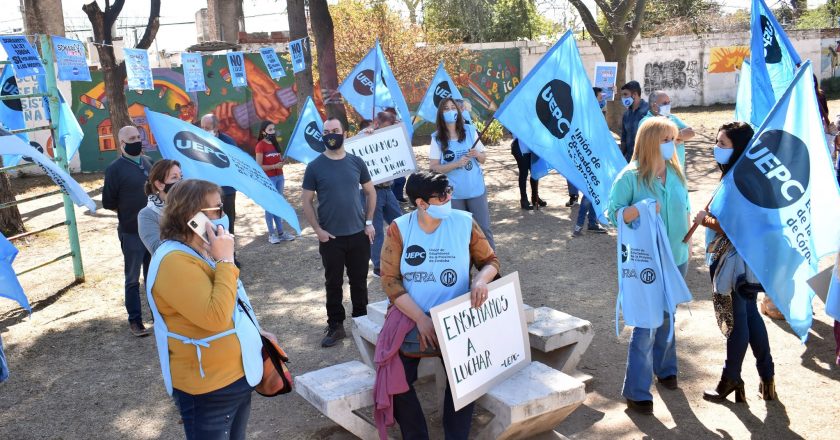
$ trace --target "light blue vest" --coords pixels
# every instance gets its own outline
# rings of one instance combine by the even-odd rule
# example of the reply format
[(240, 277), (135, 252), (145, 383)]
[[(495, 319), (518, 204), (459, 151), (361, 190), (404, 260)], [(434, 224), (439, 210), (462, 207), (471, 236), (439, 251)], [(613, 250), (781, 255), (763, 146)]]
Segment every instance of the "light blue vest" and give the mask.
[[(164, 381), (167, 392), (172, 395), (173, 391), (170, 367), (169, 348), (170, 338), (185, 344), (195, 345), (200, 375), (203, 379), (205, 375), (201, 361), (202, 355), (202, 347), (210, 350), (212, 341), (235, 334), (240, 343), (243, 367), (248, 385), (255, 386), (261, 381), (263, 373), (262, 343), (256, 318), (252, 313), (249, 318), (248, 312), (243, 310), (238, 301), (234, 308), (233, 315), (234, 328), (205, 338), (196, 340), (169, 331), (165, 321), (160, 314), (153, 297), (152, 291), (160, 265), (166, 255), (174, 251), (181, 251), (205, 261), (215, 270), (215, 263), (204, 259), (188, 246), (176, 241), (165, 241), (158, 247), (152, 258), (146, 283), (147, 296), (150, 308), (155, 319), (154, 331)], [(237, 280), (238, 291), (236, 296), (252, 311), (250, 303), (241, 281)]]
[[(623, 207), (617, 213), (618, 224), (617, 257), (619, 291), (616, 303), (616, 334), (619, 334), (619, 309), (622, 314), (626, 325), (643, 328), (654, 329), (662, 326), (663, 312), (669, 313), (672, 323), (677, 304), (690, 301), (691, 295), (686, 284), (675, 263), (663, 221), (656, 212), (656, 200), (646, 199), (635, 204), (640, 214), (639, 218), (629, 225), (623, 221)], [(670, 341), (673, 335), (673, 325), (671, 325)]]
[[(450, 184), (453, 188), (452, 199), (468, 199), (481, 196), (485, 191), (485, 185), (483, 177), (483, 173), (478, 160), (473, 157), (466, 166), (457, 168), (447, 173)], [(464, 141), (450, 140), (447, 151), (443, 152), (442, 145), (440, 163), (443, 165), (459, 160), (468, 153), (474, 142), (477, 136), (474, 128), (470, 129), (466, 129), (466, 135)], [(431, 136), (437, 136), (436, 132)]]
[(451, 215), (443, 221), (433, 233), (428, 234), (419, 227), (417, 210), (395, 219), (403, 239), (403, 249), (400, 266), (404, 286), (415, 303), (427, 314), (431, 308), (463, 294), (469, 292), (470, 260), (469, 244), (471, 239), (472, 223), (472, 215), (466, 211), (452, 210)]

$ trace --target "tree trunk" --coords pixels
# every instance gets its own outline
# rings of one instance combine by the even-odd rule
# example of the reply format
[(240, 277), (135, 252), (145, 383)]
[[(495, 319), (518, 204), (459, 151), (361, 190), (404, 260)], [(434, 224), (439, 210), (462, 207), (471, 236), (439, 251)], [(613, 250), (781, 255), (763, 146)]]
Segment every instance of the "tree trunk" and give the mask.
[[(15, 205), (4, 209), (0, 209), (0, 232), (7, 237), (25, 232), (25, 227), (18, 206)], [(0, 173), (0, 203), (4, 204), (16, 201), (15, 195), (12, 189), (8, 173)], [(2, 157), (0, 157), (0, 167), (2, 167)]]
[(338, 96), (338, 88), (339, 84), (335, 54), (334, 30), (333, 23), (326, 0), (310, 0), (310, 14), (313, 32), (315, 36), (318, 60), (319, 79), (322, 95), (324, 97), (327, 116), (339, 119), (347, 128), (347, 116), (343, 101), (334, 98)]
[(617, 62), (616, 83), (615, 89), (616, 98), (612, 101), (608, 103), (607, 120), (610, 130), (616, 133), (620, 133), (622, 116), (625, 110), (625, 108), (621, 102), (620, 88), (627, 82), (626, 77), (627, 58), (629, 52), (629, 48), (622, 53), (616, 49), (615, 59), (610, 61)]
[(60, 36), (65, 36), (65, 26), (62, 7), (61, 0), (23, 0), (24, 8), (24, 26), (28, 34), (44, 34)]
[[(305, 0), (287, 0), (287, 10), (291, 40), (295, 40), (307, 37), (308, 35), (305, 7)], [(298, 110), (300, 113), (307, 97), (314, 97), (311, 51), (304, 51), (305, 60), (306, 66), (304, 71), (295, 74), (295, 79)]]

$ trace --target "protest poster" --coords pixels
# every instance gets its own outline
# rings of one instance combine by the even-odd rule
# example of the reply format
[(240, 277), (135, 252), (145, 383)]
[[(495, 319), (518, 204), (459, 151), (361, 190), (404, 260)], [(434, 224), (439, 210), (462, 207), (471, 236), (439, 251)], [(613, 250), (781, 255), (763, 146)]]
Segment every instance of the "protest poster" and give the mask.
[(187, 92), (205, 91), (206, 87), (202, 62), (201, 54), (184, 52), (181, 56), (185, 87)]
[(303, 44), (305, 39), (302, 38), (289, 43), (289, 51), (291, 55), (294, 73), (298, 73), (305, 70), (306, 66), (305, 61)]
[(65, 81), (91, 81), (90, 71), (86, 59), (86, 53), (84, 45), (81, 41), (65, 38), (58, 36), (51, 36), (52, 44), (54, 49), (58, 71), (58, 79)]
[(363, 133), (349, 139), (344, 144), (346, 152), (353, 154), (363, 159), (371, 176), (373, 184), (378, 184), (409, 175), (417, 169), (416, 159), (404, 123), (400, 123), (375, 131), (370, 135)]
[(153, 90), (154, 88), (152, 73), (149, 62), (147, 50), (143, 49), (138, 49), (124, 48), (124, 52), (127, 76), (127, 81), (129, 90)]
[(515, 272), (489, 284), (488, 299), (478, 308), (471, 308), (469, 292), (430, 310), (437, 338), (442, 354), (455, 410), (460, 409), (479, 398), (495, 386), (531, 363), (530, 345), (518, 274)]
[(0, 36), (0, 42), (7, 54), (8, 59), (14, 66), (16, 77), (21, 78), (36, 75), (41, 75), (45, 74), (45, 70), (39, 55), (24, 36), (20, 35), (7, 35), (5, 36)]
[(260, 48), (261, 56), (272, 79), (278, 79), (286, 76), (285, 70), (277, 54), (272, 47)]
[(243, 52), (231, 52), (227, 54), (229, 69), (230, 80), (233, 87), (242, 87), (247, 86), (247, 79), (244, 61), (244, 56)]
[(597, 62), (594, 71), (593, 86), (602, 88), (606, 100), (611, 101), (615, 99), (615, 91), (617, 67), (617, 62)]

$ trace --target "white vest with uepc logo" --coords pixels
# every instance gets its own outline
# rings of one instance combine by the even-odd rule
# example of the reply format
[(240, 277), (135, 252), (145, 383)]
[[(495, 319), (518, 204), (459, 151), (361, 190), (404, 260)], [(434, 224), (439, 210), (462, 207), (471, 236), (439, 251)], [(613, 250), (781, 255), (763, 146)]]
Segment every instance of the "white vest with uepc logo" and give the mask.
[(401, 256), (400, 267), (404, 287), (416, 304), (427, 314), (432, 307), (450, 300), (469, 291), (470, 258), (469, 247), (473, 223), (471, 214), (463, 211), (453, 210), (448, 218), (444, 219), (435, 231), (429, 234), (421, 229), (417, 219), (417, 210), (402, 216), (395, 220), (403, 238), (403, 252)]
[[(468, 199), (481, 196), (485, 191), (485, 185), (481, 168), (477, 158), (471, 158), (469, 163), (463, 167), (459, 167), (451, 171), (446, 174), (453, 189), (452, 199)], [(443, 145), (440, 146), (441, 152), (440, 164), (445, 165), (457, 161), (468, 154), (475, 140), (476, 136), (475, 129), (471, 127), (465, 127), (466, 135), (464, 141), (450, 140), (448, 144), (448, 149), (444, 153)]]

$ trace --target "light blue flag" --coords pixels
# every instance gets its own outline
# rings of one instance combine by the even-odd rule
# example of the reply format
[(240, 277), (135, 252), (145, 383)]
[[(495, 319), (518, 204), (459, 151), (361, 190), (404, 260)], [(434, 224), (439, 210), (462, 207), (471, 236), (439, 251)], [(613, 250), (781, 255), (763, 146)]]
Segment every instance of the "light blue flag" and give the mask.
[(267, 211), (282, 218), (300, 234), (300, 225), (295, 211), (278, 191), (254, 158), (236, 146), (224, 143), (215, 136), (189, 123), (170, 116), (152, 111), (147, 108), (146, 115), (149, 126), (158, 144), (159, 151), (164, 158), (180, 161), (182, 171), (185, 177), (203, 179), (213, 182), (221, 186), (230, 186), (243, 193)]
[(22, 78), (35, 75), (45, 75), (45, 69), (37, 52), (23, 35), (6, 35), (0, 37), (0, 43), (6, 52), (9, 61), (14, 65), (15, 71), (18, 77)]
[(294, 73), (298, 73), (306, 69), (305, 57), (304, 52), (305, 48), (304, 47), (305, 38), (304, 38), (289, 42), (289, 49), (291, 56), (293, 69)]
[(52, 179), (59, 189), (66, 193), (76, 205), (86, 207), (93, 213), (96, 209), (96, 205), (83, 188), (66, 172), (57, 165), (53, 160), (21, 140), (17, 136), (7, 135), (5, 136), (0, 136), (0, 153), (4, 154), (20, 155), (38, 165), (45, 174)]
[(402, 92), (398, 82), (384, 57), (384, 55), (377, 39), (376, 46), (380, 59), (380, 63), (384, 80), (392, 99), (393, 106), (396, 110), (400, 120), (405, 123), (405, 127), (407, 131), (409, 143), (413, 136), (414, 128), (411, 119), (410, 110)]
[(426, 93), (417, 110), (417, 115), (429, 122), (435, 123), (437, 115), (437, 111), (441, 100), (450, 97), (457, 100), (462, 100), (463, 98), (459, 90), (445, 70), (443, 61), (441, 61), (435, 74), (427, 89)]
[(0, 232), (0, 297), (4, 297), (15, 301), (19, 303), (21, 307), (31, 313), (31, 308), (28, 300), (13, 268), (12, 265), (18, 253), (18, 249)]
[(154, 88), (152, 72), (150, 67), (147, 50), (143, 49), (124, 48), (124, 52), (127, 76), (127, 81), (129, 90), (153, 90)]
[[(363, 118), (372, 120), (377, 112), (381, 111), (385, 108), (395, 106), (382, 72), (382, 62), (384, 61), (377, 40), (376, 44), (345, 79), (338, 89), (344, 98)], [(374, 94), (374, 78), (377, 78), (375, 89)]]
[[(22, 102), (18, 99), (13, 100), (6, 100), (0, 101), (0, 128), (10, 131), (13, 130), (25, 129), (26, 127), (24, 116), (22, 110)], [(10, 64), (5, 66), (0, 77), (0, 95), (4, 96), (20, 94), (13, 68)], [(18, 164), (20, 160), (20, 156), (12, 155), (3, 155), (3, 166), (13, 166)], [(16, 135), (27, 143), (29, 143), (29, 138), (27, 133), (20, 133)]]
[(838, 253), (837, 260), (832, 271), (832, 275), (827, 296), (825, 309), (826, 313), (836, 321), (840, 321), (840, 253)]
[(247, 86), (247, 80), (243, 52), (228, 52), (227, 58), (231, 83), (233, 87), (242, 87)]
[(59, 90), (60, 99), (59, 116), (58, 137), (63, 139), (68, 162), (73, 158), (78, 151), (84, 136), (83, 131), (78, 122), (69, 105), (64, 99)]
[(790, 86), (773, 108), (734, 167), (724, 178), (711, 203), (711, 210), (743, 259), (756, 275), (773, 302), (784, 315), (796, 334), (804, 341), (812, 322), (812, 299), (814, 293), (806, 281), (817, 273), (819, 258), (837, 251), (840, 245), (840, 194), (826, 144), (815, 94), (811, 63), (807, 60), (796, 74)]
[(735, 114), (735, 120), (742, 122), (751, 123), (751, 109), (752, 105), (751, 96), (751, 70), (749, 60), (745, 59), (744, 58), (738, 79), (738, 85), (736, 97)]
[(272, 47), (260, 48), (260, 53), (264, 63), (272, 79), (278, 79), (286, 76), (285, 70), (277, 54)]
[(323, 121), (311, 97), (307, 97), (307, 99), (303, 106), (294, 129), (287, 145), (285, 155), (305, 164), (307, 164), (319, 156), (325, 149), (322, 138), (323, 128)]
[(181, 55), (182, 67), (185, 87), (187, 92), (206, 91), (206, 86), (204, 75), (203, 66), (201, 54), (197, 53), (193, 53), (183, 52)]
[(750, 48), (751, 58), (751, 81), (752, 113), (750, 121), (755, 126), (759, 126), (789, 85), (801, 60), (784, 31), (769, 8), (763, 0), (753, 0), (751, 12), (751, 44)]
[(597, 102), (572, 34), (567, 32), (542, 58), (523, 80), (506, 98), (494, 116), (522, 142), (574, 185), (583, 191), (592, 202), (601, 222), (606, 223), (605, 212), (612, 183), (619, 172), (627, 163), (618, 149)]
[(89, 68), (87, 64), (86, 55), (84, 44), (80, 41), (57, 36), (51, 36), (52, 44), (55, 53), (58, 70), (58, 79), (66, 81), (91, 81), (91, 77)]

